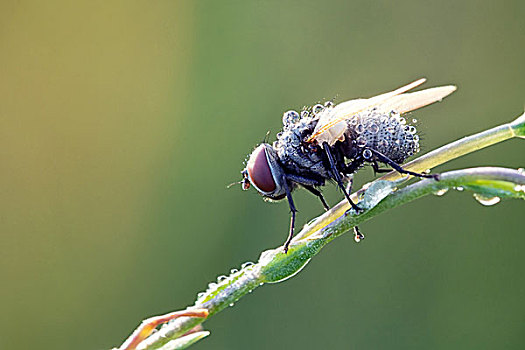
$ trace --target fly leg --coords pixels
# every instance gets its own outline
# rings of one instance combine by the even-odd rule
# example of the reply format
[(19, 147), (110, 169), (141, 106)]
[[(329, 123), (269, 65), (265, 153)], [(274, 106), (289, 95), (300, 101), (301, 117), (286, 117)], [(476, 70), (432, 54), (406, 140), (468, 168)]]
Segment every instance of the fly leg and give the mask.
[(324, 181), (316, 179), (301, 176), (293, 174), (287, 174), (286, 177), (287, 179), (299, 184), (307, 190), (319, 198), (321, 201), (325, 210), (329, 210), (330, 208), (326, 202), (321, 192), (314, 188), (314, 186), (320, 186), (324, 185)]
[(311, 186), (302, 184), (303, 187), (310, 192), (319, 198), (321, 201), (325, 210), (327, 211), (331, 209), (330, 208), (328, 204), (326, 202), (324, 198), (324, 197), (320, 191)]
[[(353, 230), (354, 232), (354, 239), (356, 243), (358, 243), (366, 237), (361, 233), (361, 232), (358, 226), (354, 226)], [(349, 175), (349, 180), (346, 189), (349, 194), (350, 193), (352, 192), (353, 180), (353, 175), (351, 175), (350, 177)]]
[(387, 164), (393, 168), (393, 169), (402, 174), (406, 174), (422, 178), (432, 178), (436, 180), (439, 180), (439, 174), (424, 174), (410, 171), (405, 169), (394, 161), (389, 158), (376, 150), (369, 148), (370, 151), (376, 156), (377, 160), (383, 163)]
[(377, 160), (374, 160), (371, 164), (375, 174), (382, 173), (387, 173), (393, 171), (393, 169), (391, 169), (379, 168), (379, 163), (378, 165)]
[(345, 188), (342, 180), (338, 170), (337, 170), (334, 159), (329, 146), (328, 143), (324, 142), (322, 146), (328, 158), (332, 174), (339, 187), (343, 192), (346, 198), (350, 204), (353, 209), (357, 212), (360, 212), (361, 210), (351, 199), (348, 193)]
[(291, 218), (289, 234), (287, 239), (284, 245), (284, 253), (286, 254), (293, 237), (294, 231), (295, 221), (297, 209), (295, 207), (289, 186), (288, 185), (286, 177), (283, 182), (283, 186), (285, 190), (291, 213)]

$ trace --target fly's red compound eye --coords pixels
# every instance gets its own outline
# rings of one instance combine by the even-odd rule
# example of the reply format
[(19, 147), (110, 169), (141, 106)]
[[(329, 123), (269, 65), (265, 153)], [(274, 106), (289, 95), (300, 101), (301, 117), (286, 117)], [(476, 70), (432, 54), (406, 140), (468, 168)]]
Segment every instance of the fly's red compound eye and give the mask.
[(268, 161), (264, 145), (260, 145), (253, 151), (248, 162), (246, 169), (248, 173), (249, 178), (253, 185), (259, 189), (264, 192), (270, 193), (274, 191), (276, 187)]

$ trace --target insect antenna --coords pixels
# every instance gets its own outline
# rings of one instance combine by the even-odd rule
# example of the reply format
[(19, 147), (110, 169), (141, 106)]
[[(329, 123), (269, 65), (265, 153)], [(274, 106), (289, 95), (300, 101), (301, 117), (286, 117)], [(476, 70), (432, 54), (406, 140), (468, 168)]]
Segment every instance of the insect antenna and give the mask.
[(243, 182), (242, 180), (240, 181), (231, 183), (225, 187), (228, 189), (235, 185), (241, 184)]

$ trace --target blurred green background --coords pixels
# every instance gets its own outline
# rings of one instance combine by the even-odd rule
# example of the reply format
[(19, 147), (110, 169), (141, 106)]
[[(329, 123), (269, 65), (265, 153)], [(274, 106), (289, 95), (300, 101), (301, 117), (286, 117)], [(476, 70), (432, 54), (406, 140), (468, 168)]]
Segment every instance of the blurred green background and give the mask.
[[(426, 87), (454, 83), (460, 89), (443, 103), (417, 112), (425, 152), (466, 135), (509, 121), (522, 112), (525, 100), (525, 5), (524, 1), (326, 1), (322, 2), (244, 1), (2, 1), (0, 5), (0, 276), (0, 349), (106, 349), (120, 344), (143, 318), (186, 307), (213, 279), (246, 261), (255, 261), (262, 250), (282, 244), (289, 222), (287, 203), (267, 204), (253, 191), (244, 194), (238, 186), (228, 190), (224, 186), (239, 179), (245, 157), (270, 129), (272, 138), (280, 128), (283, 111), (337, 96), (337, 101), (385, 92), (423, 76), (429, 79)], [(524, 203), (510, 200), (489, 208), (479, 205), (469, 193), (455, 193), (420, 200), (389, 212), (361, 226), (367, 241), (355, 246), (351, 234), (332, 243), (297, 276), (285, 283), (262, 288), (204, 324), (213, 334), (194, 349), (342, 348), (517, 349), (525, 348)], [(512, 140), (449, 163), (436, 171), (483, 165), (525, 166), (524, 141)], [(323, 211), (316, 199), (302, 192), (296, 194), (300, 226)], [(357, 185), (370, 181), (374, 174), (368, 168), (357, 175)], [(332, 205), (343, 197), (333, 188), (325, 189)]]

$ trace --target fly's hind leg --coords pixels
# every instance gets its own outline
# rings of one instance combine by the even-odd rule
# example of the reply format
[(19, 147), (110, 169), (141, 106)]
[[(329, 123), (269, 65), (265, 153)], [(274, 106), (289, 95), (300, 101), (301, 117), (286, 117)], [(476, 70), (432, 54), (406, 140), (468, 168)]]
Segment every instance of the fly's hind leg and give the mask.
[(399, 173), (404, 174), (410, 175), (421, 178), (432, 178), (436, 180), (439, 180), (439, 174), (424, 174), (410, 171), (405, 169), (400, 165), (383, 154), (378, 151), (371, 148), (368, 149), (374, 154), (374, 155), (377, 160), (390, 166)]
[(382, 173), (387, 173), (393, 171), (393, 169), (381, 168), (379, 168), (379, 163), (378, 165), (377, 160), (373, 160), (373, 162), (371, 164), (375, 174)]

